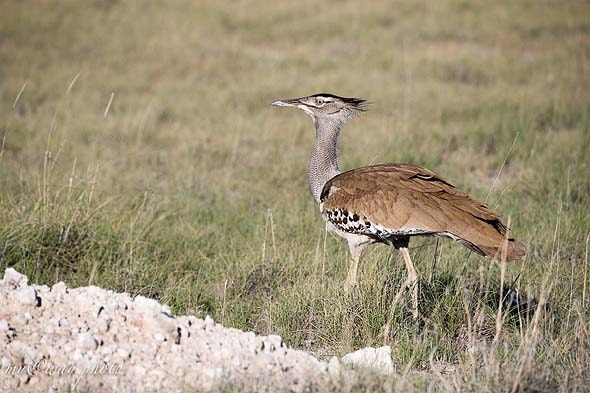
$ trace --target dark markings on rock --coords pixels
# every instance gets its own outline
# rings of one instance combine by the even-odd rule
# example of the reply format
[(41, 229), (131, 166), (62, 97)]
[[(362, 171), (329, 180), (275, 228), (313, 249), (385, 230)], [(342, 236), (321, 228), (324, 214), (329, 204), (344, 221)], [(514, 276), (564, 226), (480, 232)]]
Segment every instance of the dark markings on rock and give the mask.
[(176, 345), (180, 345), (181, 339), (181, 331), (182, 331), (181, 327), (177, 327), (176, 332), (177, 330), (177, 336), (175, 340), (175, 343)]
[(100, 306), (99, 311), (98, 309), (98, 314), (96, 315), (100, 316), (101, 312), (104, 310), (104, 306)]
[(36, 307), (41, 307), (42, 305), (42, 298), (39, 296), (37, 291), (36, 290), (34, 291), (35, 295), (36, 303)]

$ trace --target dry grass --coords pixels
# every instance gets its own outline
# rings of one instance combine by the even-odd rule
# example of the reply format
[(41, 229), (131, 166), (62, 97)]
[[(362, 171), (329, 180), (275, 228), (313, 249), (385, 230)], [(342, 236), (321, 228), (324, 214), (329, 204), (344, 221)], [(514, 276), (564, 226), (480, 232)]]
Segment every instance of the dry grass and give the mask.
[[(370, 374), (331, 387), (341, 390), (416, 390), (526, 391), (585, 390), (590, 382), (588, 255), (590, 228), (590, 27), (587, 2), (468, 2), (452, 0), (430, 3), (376, 1), (365, 7), (353, 2), (287, 2), (275, 4), (239, 1), (111, 2), (4, 2), (0, 27), (0, 267), (13, 266), (37, 282), (64, 280), (71, 286), (91, 284), (158, 298), (182, 313), (208, 314), (230, 326), (283, 335), (289, 344), (327, 356), (367, 345), (391, 344), (401, 373), (388, 379)], [(361, 263), (361, 298), (344, 299), (341, 288), (347, 265), (346, 246), (325, 232), (305, 183), (305, 166), (314, 135), (307, 116), (270, 109), (271, 100), (323, 91), (364, 97), (373, 102), (371, 111), (345, 128), (340, 143), (343, 169), (375, 162), (408, 162), (429, 167), (490, 204), (510, 219), (515, 236), (531, 245), (527, 259), (506, 266), (502, 284), (500, 266), (477, 257), (452, 242), (416, 241), (412, 253), (422, 276), (420, 321), (412, 322), (406, 302), (391, 307), (405, 274), (400, 257), (376, 246)], [(519, 311), (501, 302), (507, 288), (520, 290)], [(440, 372), (444, 364), (456, 371)]]

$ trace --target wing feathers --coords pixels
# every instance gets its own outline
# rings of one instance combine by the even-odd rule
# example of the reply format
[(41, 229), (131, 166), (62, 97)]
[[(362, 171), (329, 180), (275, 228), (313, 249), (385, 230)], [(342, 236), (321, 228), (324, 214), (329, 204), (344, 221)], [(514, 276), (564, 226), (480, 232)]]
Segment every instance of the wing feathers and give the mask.
[(385, 164), (358, 168), (338, 175), (328, 181), (324, 187), (321, 196), (324, 210), (341, 209), (356, 213), (374, 223), (394, 231), (405, 228), (411, 228), (454, 238), (481, 255), (501, 257), (502, 247), (506, 247), (506, 259), (518, 259), (526, 253), (526, 246), (522, 243), (506, 237), (507, 228), (502, 223), (499, 217), (478, 200), (474, 199), (451, 184), (425, 168), (404, 164)]

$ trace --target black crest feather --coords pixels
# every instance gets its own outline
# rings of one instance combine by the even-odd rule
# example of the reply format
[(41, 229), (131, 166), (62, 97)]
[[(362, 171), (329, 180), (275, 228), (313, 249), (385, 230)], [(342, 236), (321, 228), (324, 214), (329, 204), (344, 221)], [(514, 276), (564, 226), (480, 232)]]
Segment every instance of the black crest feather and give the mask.
[(368, 103), (365, 99), (353, 97), (343, 97), (339, 96), (329, 93), (320, 93), (310, 96), (313, 97), (329, 97), (337, 99), (342, 101), (352, 106), (357, 110), (362, 111), (367, 111), (367, 107)]

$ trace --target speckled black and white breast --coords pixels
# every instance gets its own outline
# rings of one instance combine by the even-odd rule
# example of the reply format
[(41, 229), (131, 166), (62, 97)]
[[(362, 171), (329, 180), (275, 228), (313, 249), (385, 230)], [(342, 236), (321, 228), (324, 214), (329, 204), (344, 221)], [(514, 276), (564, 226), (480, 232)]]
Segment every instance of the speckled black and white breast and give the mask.
[(363, 235), (377, 240), (382, 239), (387, 239), (391, 237), (408, 236), (421, 234), (425, 234), (424, 230), (409, 228), (388, 228), (378, 223), (371, 222), (371, 220), (361, 214), (341, 209), (323, 209), (322, 214), (323, 218), (338, 231), (352, 234)]
[(325, 220), (331, 224), (336, 228), (342, 231), (350, 233), (364, 234), (368, 231), (371, 231), (374, 226), (366, 219), (361, 219), (360, 215), (341, 209), (333, 209), (329, 210), (324, 210), (322, 214)]

